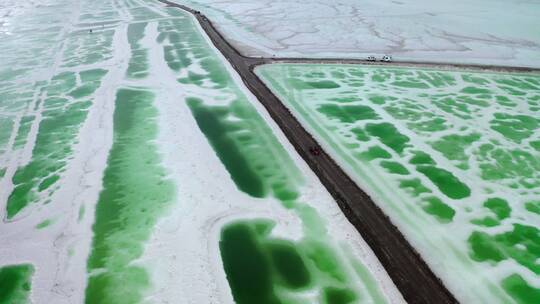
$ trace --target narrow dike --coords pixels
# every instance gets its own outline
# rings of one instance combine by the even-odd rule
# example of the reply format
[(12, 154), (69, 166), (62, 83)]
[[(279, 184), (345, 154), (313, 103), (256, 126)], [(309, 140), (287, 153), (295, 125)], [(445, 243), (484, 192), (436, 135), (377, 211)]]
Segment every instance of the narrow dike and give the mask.
[[(239, 74), (247, 87), (264, 106), (298, 152), (322, 182), (346, 216), (369, 245), (406, 300), (411, 303), (456, 303), (457, 301), (430, 269), (420, 256), (388, 218), (374, 203), (369, 196), (354, 183), (301, 125), (281, 102), (263, 83), (253, 71), (256, 66), (261, 64), (284, 61), (284, 59), (252, 58), (243, 56), (233, 47), (229, 44), (206, 17), (199, 12), (188, 7), (164, 0), (157, 0), (165, 4), (182, 9), (194, 15), (213, 43), (227, 59)], [(315, 147), (322, 153), (315, 154), (311, 153)], [(314, 60), (304, 60), (309, 63)], [(364, 63), (360, 61), (355, 63)]]

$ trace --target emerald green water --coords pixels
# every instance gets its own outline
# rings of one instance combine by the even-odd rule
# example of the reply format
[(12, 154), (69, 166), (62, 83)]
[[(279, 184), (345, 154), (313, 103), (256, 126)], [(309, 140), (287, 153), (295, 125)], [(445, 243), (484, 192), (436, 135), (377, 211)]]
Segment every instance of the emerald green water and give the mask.
[(292, 289), (296, 289), (309, 286), (311, 279), (310, 274), (306, 268), (300, 254), (295, 249), (294, 245), (282, 243), (267, 244), (267, 250), (270, 254), (275, 270), (278, 274), (284, 285)]
[(260, 248), (262, 246), (257, 238), (255, 225), (264, 225), (267, 223), (261, 222), (250, 225), (247, 223), (233, 225), (224, 228), (220, 240), (220, 248), (225, 270), (235, 300), (237, 304), (248, 303), (279, 303), (278, 299), (273, 289), (269, 257), (265, 256), (264, 249)]
[[(76, 73), (66, 72), (54, 76), (46, 87), (46, 97), (43, 102), (42, 120), (40, 122), (37, 136), (32, 153), (32, 159), (28, 164), (17, 169), (12, 180), (15, 187), (8, 199), (6, 207), (8, 218), (12, 218), (31, 203), (35, 203), (44, 195), (50, 196), (55, 190), (53, 186), (59, 180), (59, 175), (64, 171), (68, 158), (73, 153), (73, 146), (76, 142), (79, 129), (84, 122), (89, 108), (92, 104), (92, 99), (88, 98), (101, 84), (101, 80), (108, 71), (101, 69), (94, 69), (80, 72), (81, 84), (76, 84)], [(20, 127), (27, 130), (19, 131), (27, 135), (29, 126), (23, 123)], [(66, 98), (68, 96), (73, 97), (71, 101)]]
[(519, 143), (523, 140), (531, 137), (538, 128), (540, 122), (533, 117), (525, 115), (512, 115), (504, 113), (495, 113), (494, 118), (491, 122), (491, 128), (496, 131), (502, 134), (503, 136)]
[(427, 213), (432, 215), (436, 217), (439, 221), (444, 223), (452, 221), (456, 213), (456, 211), (452, 208), (446, 204), (440, 199), (437, 197), (432, 196), (423, 198), (421, 205), (422, 209)]
[[(510, 258), (516, 261), (536, 274), (540, 274), (540, 265), (538, 265), (537, 260), (540, 255), (540, 231), (537, 227), (518, 224), (514, 224), (512, 230), (507, 232), (492, 235), (482, 232), (475, 231), (469, 238), (469, 242), (471, 246), (472, 254), (472, 258), (479, 261), (490, 261), (499, 262)], [(516, 245), (522, 245), (521, 247)]]
[[(58, 298), (80, 298), (80, 287), (72, 285), (86, 282), (86, 277), (71, 278), (66, 270), (74, 267), (73, 248), (79, 246), (80, 232), (88, 229), (88, 220), (81, 221), (86, 205), (92, 212), (96, 202), (92, 200), (94, 191), (102, 186), (95, 178), (100, 176), (101, 161), (109, 146), (109, 133), (103, 133), (113, 115), (110, 94), (119, 88), (124, 76), (130, 84), (147, 76), (148, 57), (143, 47), (146, 23), (136, 19), (163, 18), (165, 14), (154, 14), (145, 1), (75, 1), (55, 0), (28, 4), (9, 4), (3, 20), (14, 21), (0, 24), (2, 58), (0, 65), (0, 174), (3, 184), (8, 186), (2, 196), (8, 198), (1, 207), (6, 209), (6, 218), (0, 230), (7, 231), (2, 255), (27, 259), (36, 255), (19, 251), (37, 246), (43, 253), (43, 260), (35, 264), (38, 281), (32, 287), (47, 297), (31, 299), (40, 302)], [(150, 89), (127, 87), (118, 91), (114, 121), (114, 143), (103, 182), (103, 191), (99, 198), (92, 246), (88, 263), (89, 273), (86, 303), (134, 303), (143, 301), (143, 294), (150, 286), (148, 271), (132, 264), (140, 256), (155, 222), (172, 199), (174, 190), (160, 163), (155, 142), (157, 135), (157, 111), (153, 106), (154, 96)], [(0, 268), (0, 303), (28, 303), (33, 265), (18, 265)], [(67, 217), (78, 212), (79, 218), (76, 228)], [(38, 265), (58, 265), (58, 270), (47, 274), (48, 268)], [(0, 9), (3, 15), (6, 8), (3, 2)], [(128, 71), (117, 71), (128, 64)], [(10, 179), (14, 186), (12, 190), (6, 179)], [(127, 37), (129, 45), (121, 45)], [(55, 233), (56, 224), (61, 231)]]
[(186, 101), (194, 116), (200, 129), (204, 134), (227, 169), (238, 188), (242, 191), (254, 197), (264, 197), (271, 194), (285, 201), (291, 201), (299, 195), (296, 186), (303, 183), (300, 173), (286, 152), (276, 140), (272, 132), (236, 85), (216, 54), (211, 50), (190, 19), (179, 19), (175, 20), (160, 21), (158, 28), (159, 34), (158, 41), (164, 44), (165, 60), (172, 71), (187, 70), (195, 63), (199, 63), (205, 73), (194, 74), (189, 70), (186, 77), (180, 77), (176, 79), (181, 83), (193, 85), (209, 91), (215, 90), (224, 94), (232, 95), (234, 99), (226, 105), (206, 105), (199, 97), (188, 97)]
[(337, 119), (342, 122), (353, 122), (357, 120), (374, 119), (378, 117), (377, 115), (370, 107), (364, 106), (344, 105), (340, 106), (340, 105), (329, 104), (327, 105), (323, 105), (318, 108), (318, 111), (325, 114), (328, 117)]
[[(65, 186), (66, 171), (81, 186), (101, 186), (92, 227), (93, 236), (87, 265), (86, 303), (140, 303), (149, 301), (148, 295), (155, 294), (152, 269), (144, 269), (140, 260), (157, 221), (168, 212), (176, 191), (158, 152), (158, 122), (162, 120), (161, 80), (150, 79), (150, 54), (155, 54), (146, 47), (157, 23), (159, 35), (155, 41), (164, 51), (163, 59), (170, 69), (162, 74), (168, 77), (174, 72), (179, 90), (189, 97), (179, 101), (178, 106), (192, 112), (200, 136), (204, 136), (237, 187), (254, 204), (271, 204), (295, 218), (303, 237), (297, 240), (269, 236), (273, 228), (273, 213), (264, 219), (230, 224), (223, 229), (220, 249), (229, 283), (237, 302), (271, 302), (304, 303), (308, 292), (314, 291), (318, 300), (324, 302), (331, 298), (341, 299), (346, 292), (363, 299), (374, 298), (376, 303), (386, 302), (378, 282), (355, 255), (329, 236), (324, 222), (314, 207), (301, 199), (305, 184), (303, 175), (264, 118), (251, 103), (194, 23), (193, 19), (184, 13), (157, 4), (150, 9), (145, 2), (83, 1), (56, 7), (66, 23), (50, 23), (48, 18), (41, 19), (24, 36), (34, 37), (35, 32), (56, 32), (49, 45), (38, 39), (32, 42), (49, 51), (31, 60), (48, 62), (45, 69), (36, 68), (36, 73), (28, 76), (34, 65), (24, 69), (0, 70), (0, 82), (7, 78), (10, 83), (0, 89), (2, 112), (0, 119), (0, 152), (9, 151), (16, 160), (25, 155), (14, 175), (2, 163), (0, 173), (13, 181), (14, 187), (6, 205), (10, 225), (39, 216), (30, 226), (36, 235), (47, 237), (58, 227), (67, 227), (64, 218), (49, 214), (60, 208), (75, 208), (78, 225), (86, 223), (94, 205), (82, 193), (76, 199)], [(97, 125), (106, 126), (109, 92), (116, 89), (113, 118), (112, 145), (100, 185), (86, 178), (96, 164), (79, 162), (86, 153), (75, 148), (107, 148), (107, 137), (99, 131), (96, 138), (84, 138), (80, 128)], [(313, 81), (309, 87), (332, 89), (337, 86), (334, 82)], [(69, 257), (76, 256), (71, 243), (66, 250)], [(18, 85), (24, 76), (31, 80), (23, 87)], [(16, 286), (9, 286), (8, 292), (17, 291)], [(47, 76), (45, 72), (54, 70), (56, 74)], [(117, 47), (127, 39), (128, 45)]]
[(355, 293), (350, 290), (346, 289), (341, 289), (333, 287), (328, 287), (324, 289), (324, 302), (322, 303), (333, 304), (342, 304), (355, 303), (358, 299)]
[[(47, 288), (41, 285), (42, 280), (51, 283), (57, 277), (55, 273), (45, 273), (47, 267), (37, 267), (40, 263), (52, 265), (66, 265), (67, 261), (55, 260), (46, 260), (51, 254), (51, 239), (47, 234), (36, 229), (43, 229), (52, 222), (40, 216), (38, 212), (34, 213), (37, 217), (15, 217), (24, 209), (34, 204), (47, 202), (58, 187), (57, 178), (66, 168), (66, 163), (73, 158), (72, 147), (76, 143), (79, 129), (86, 116), (88, 105), (92, 100), (89, 95), (84, 98), (72, 91), (80, 86), (99, 86), (101, 77), (95, 81), (70, 82), (79, 72), (94, 67), (60, 68), (68, 60), (63, 58), (61, 44), (71, 39), (70, 31), (77, 27), (75, 19), (69, 20), (74, 16), (75, 4), (69, 1), (47, 1), (22, 4), (13, 2), (0, 4), (2, 19), (0, 27), (0, 48), (2, 52), (0, 63), (0, 176), (3, 180), (2, 207), (7, 209), (1, 225), (2, 247), (2, 261), (18, 259), (21, 264), (0, 266), (0, 303), (12, 304), (48, 301), (48, 299), (29, 298), (33, 289), (42, 291)], [(37, 282), (31, 282), (35, 272), (40, 274)], [(31, 131), (32, 127), (38, 127), (37, 139)], [(45, 260), (35, 261), (29, 260), (33, 256)], [(62, 257), (61, 244), (57, 253)], [(30, 254), (24, 250), (39, 250)], [(10, 186), (10, 180), (14, 185), (14, 190)], [(62, 204), (71, 204), (68, 200)], [(73, 231), (65, 231), (71, 235)], [(35, 220), (41, 221), (36, 225)]]
[(63, 67), (74, 67), (84, 65), (89, 65), (103, 62), (112, 58), (112, 43), (115, 30), (111, 29), (101, 29), (97, 30), (94, 30), (90, 36), (87, 30), (73, 31), (75, 32), (70, 33), (68, 40), (67, 38), (65, 49), (63, 55)]
[[(289, 202), (297, 198), (299, 194), (296, 186), (302, 183), (299, 173), (285, 153), (281, 146), (273, 146), (277, 143), (264, 123), (254, 110), (239, 102), (234, 102), (227, 107), (213, 106), (204, 106), (200, 99), (188, 98), (187, 102), (201, 130), (207, 138), (218, 156), (225, 166), (239, 189), (254, 197), (265, 197), (270, 193), (282, 201)], [(232, 117), (238, 118), (233, 121), (229, 120)], [(289, 168), (285, 164), (290, 164)]]
[[(269, 236), (275, 224), (269, 220), (250, 220), (231, 223), (222, 228), (220, 243), (220, 248), (226, 274), (236, 303), (299, 303), (299, 299), (289, 298), (290, 293), (296, 290), (314, 290), (319, 293), (319, 303), (349, 303), (361, 298), (350, 281), (350, 275), (343, 265), (344, 261), (335, 254), (332, 249), (319, 240), (309, 238), (305, 238), (298, 242), (293, 242)], [(380, 297), (377, 301), (383, 301)]]
[(465, 135), (457, 135), (453, 134), (444, 136), (432, 143), (432, 147), (444, 155), (449, 160), (455, 161), (457, 167), (461, 169), (465, 170), (469, 169), (469, 160), (470, 156), (465, 153), (465, 149), (470, 147), (473, 143), (478, 141), (481, 137), (481, 135), (477, 133), (472, 133)]
[[(343, 301), (349, 297), (371, 299), (377, 303), (385, 303), (384, 299), (371, 275), (360, 262), (355, 262), (359, 273), (348, 264), (357, 260), (352, 255), (346, 259), (339, 253), (343, 251), (334, 245), (318, 212), (306, 202), (300, 200), (304, 181), (301, 173), (265, 121), (237, 85), (220, 59), (194, 27), (191, 19), (160, 21), (158, 28), (159, 34), (157, 42), (163, 44), (164, 58), (170, 70), (178, 75), (177, 81), (188, 89), (193, 88), (185, 101), (201, 133), (205, 137), (238, 189), (253, 198), (271, 198), (281, 202), (282, 206), (291, 210), (302, 224), (304, 237), (299, 242), (270, 236), (275, 224), (271, 218), (233, 221), (222, 228), (220, 240), (220, 254), (235, 303), (304, 303), (307, 299), (303, 293), (307, 291), (317, 292), (320, 303), (331, 303), (332, 299)], [(307, 86), (327, 89), (335, 87), (335, 82), (312, 82)], [(327, 109), (329, 115), (335, 115), (340, 109)], [(359, 293), (368, 290), (365, 295)], [(371, 117), (368, 112), (366, 119)]]
[(192, 98), (188, 98), (187, 102), (196, 120), (199, 127), (212, 145), (218, 156), (229, 172), (232, 178), (240, 190), (254, 197), (263, 197), (267, 195), (268, 189), (265, 189), (265, 185), (260, 177), (250, 165), (249, 161), (241, 151), (234, 141), (234, 132), (237, 131), (233, 123), (227, 123), (226, 119), (229, 111), (226, 107), (219, 108), (205, 107), (200, 99)]
[[(533, 219), (540, 213), (540, 158), (539, 149), (540, 123), (538, 101), (540, 97), (540, 76), (533, 74), (503, 74), (342, 65), (272, 64), (255, 70), (319, 141), (323, 141), (337, 160), (345, 164), (355, 179), (370, 192), (378, 195), (378, 204), (396, 220), (407, 227), (411, 238), (427, 247), (425, 254), (433, 258), (427, 262), (442, 263), (455, 271), (438, 273), (445, 280), (451, 280), (452, 286), (463, 286), (468, 299), (476, 299), (481, 302), (505, 303), (511, 299), (520, 303), (530, 303), (539, 292), (529, 277), (517, 274), (517, 269), (526, 269), (538, 275), (536, 261), (540, 254), (539, 232)], [(485, 282), (477, 291), (468, 293), (467, 283), (459, 277)], [(335, 82), (335, 86), (324, 88), (309, 85), (321, 81)], [(474, 270), (470, 263), (482, 263), (484, 271)], [(470, 251), (457, 253), (456, 248), (467, 246)], [(441, 234), (435, 231), (453, 231), (461, 231), (457, 234)], [(509, 298), (505, 298), (497, 290), (505, 291)], [(498, 271), (511, 274), (501, 278)], [(448, 250), (456, 252), (453, 257)]]
[(391, 124), (387, 123), (381, 123), (379, 124), (367, 124), (365, 127), (367, 132), (371, 135), (378, 138), (385, 145), (398, 153), (402, 153), (407, 146), (408, 141), (409, 143), (409, 138), (399, 133), (397, 129)]
[(508, 293), (512, 295), (515, 301), (520, 304), (538, 303), (540, 300), (540, 291), (536, 288), (530, 287), (527, 283), (521, 276), (515, 274), (508, 277), (502, 281), (502, 286)]
[(408, 169), (399, 163), (398, 162), (386, 161), (381, 161), (380, 165), (391, 173), (403, 175), (407, 175), (410, 173)]
[(90, 274), (86, 291), (86, 303), (137, 303), (141, 301), (144, 293), (150, 287), (149, 274), (142, 268), (131, 263), (142, 255), (144, 245), (150, 234), (157, 219), (166, 212), (168, 205), (174, 200), (175, 192), (172, 182), (165, 177), (165, 170), (160, 164), (160, 157), (154, 143), (158, 131), (156, 121), (157, 111), (153, 104), (154, 94), (143, 88), (122, 88), (117, 91), (114, 115), (114, 141), (108, 159), (103, 182), (104, 189), (100, 194), (96, 210), (95, 222), (92, 228), (94, 235), (92, 242), (92, 247), (87, 266)]
[(36, 229), (43, 229), (51, 225), (54, 222), (50, 219), (46, 219), (35, 226)]
[(131, 49), (131, 55), (127, 73), (127, 78), (145, 78), (148, 74), (148, 51), (140, 45), (140, 40), (144, 37), (144, 33), (147, 23), (133, 23), (128, 26), (128, 41), (130, 45)]
[(20, 265), (13, 265), (0, 267), (0, 304), (21, 304), (28, 303), (31, 289), (31, 279), (34, 272), (34, 267), (29, 264), (22, 264)]
[(527, 210), (530, 212), (535, 213), (540, 215), (540, 200), (538, 201), (532, 201), (526, 202), (524, 206), (525, 206), (526, 210)]
[(31, 127), (32, 122), (33, 122), (35, 117), (33, 115), (29, 115), (21, 118), (18, 131), (17, 132), (17, 137), (16, 135), (15, 140), (14, 147), (16, 148), (20, 148), (25, 145), (27, 137)]
[(430, 179), (439, 189), (443, 193), (450, 198), (455, 199), (460, 199), (468, 197), (470, 194), (470, 188), (462, 182), (455, 176), (450, 172), (446, 170), (438, 168), (434, 166), (424, 165), (416, 167), (417, 171), (422, 173)]
[(13, 126), (13, 119), (11, 118), (0, 117), (0, 153), (4, 153), (5, 149), (10, 138), (10, 136)]

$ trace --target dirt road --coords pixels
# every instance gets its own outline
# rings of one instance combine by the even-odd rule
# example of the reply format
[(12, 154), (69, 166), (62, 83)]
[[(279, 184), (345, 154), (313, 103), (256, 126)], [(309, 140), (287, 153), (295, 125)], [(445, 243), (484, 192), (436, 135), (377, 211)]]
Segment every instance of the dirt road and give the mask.
[[(456, 303), (455, 299), (416, 251), (382, 211), (372, 200), (334, 161), (321, 147), (263, 82), (255, 75), (254, 69), (257, 65), (281, 62), (368, 64), (366, 60), (342, 59), (265, 58), (255, 58), (243, 56), (221, 35), (207, 18), (199, 12), (188, 7), (164, 0), (157, 0), (165, 4), (182, 9), (193, 14), (211, 40), (240, 75), (245, 84), (264, 106), (299, 153), (319, 178), (347, 217), (374, 252), (408, 303), (427, 303), (431, 304)], [(520, 71), (524, 72), (535, 71), (533, 69), (479, 66), (436, 65), (440, 68), (463, 68), (479, 70)], [(428, 63), (392, 63), (392, 66), (398, 65), (407, 66), (434, 66)]]

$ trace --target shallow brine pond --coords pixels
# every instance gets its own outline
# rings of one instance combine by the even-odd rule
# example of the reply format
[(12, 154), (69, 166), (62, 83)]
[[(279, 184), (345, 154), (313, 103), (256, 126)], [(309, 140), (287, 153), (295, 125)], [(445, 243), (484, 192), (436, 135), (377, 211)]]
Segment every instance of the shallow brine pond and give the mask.
[(305, 163), (227, 63), (206, 38), (193, 16), (155, 1), (87, 1), (46, 0), (30, 5), (11, 26), (9, 35), (0, 32), (0, 47), (8, 51), (0, 64), (0, 242), (0, 303), (50, 302), (55, 303), (238, 303), (349, 303), (353, 302), (374, 303), (399, 302), (403, 299), (376, 258)]
[(505, 303), (512, 300), (521, 303), (540, 302), (539, 260), (540, 256), (540, 102), (540, 76), (533, 74), (505, 74), (341, 65), (274, 64), (260, 67), (257, 72), (305, 126), (391, 218), (458, 298), (464, 302)]

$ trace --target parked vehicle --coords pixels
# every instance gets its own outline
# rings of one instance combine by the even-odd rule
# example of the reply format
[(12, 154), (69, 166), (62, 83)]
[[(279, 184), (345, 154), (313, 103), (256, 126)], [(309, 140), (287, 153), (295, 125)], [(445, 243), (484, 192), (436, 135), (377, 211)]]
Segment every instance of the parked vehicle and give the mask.
[(392, 61), (392, 57), (389, 55), (384, 55), (381, 60), (381, 61), (386, 62), (390, 62)]

